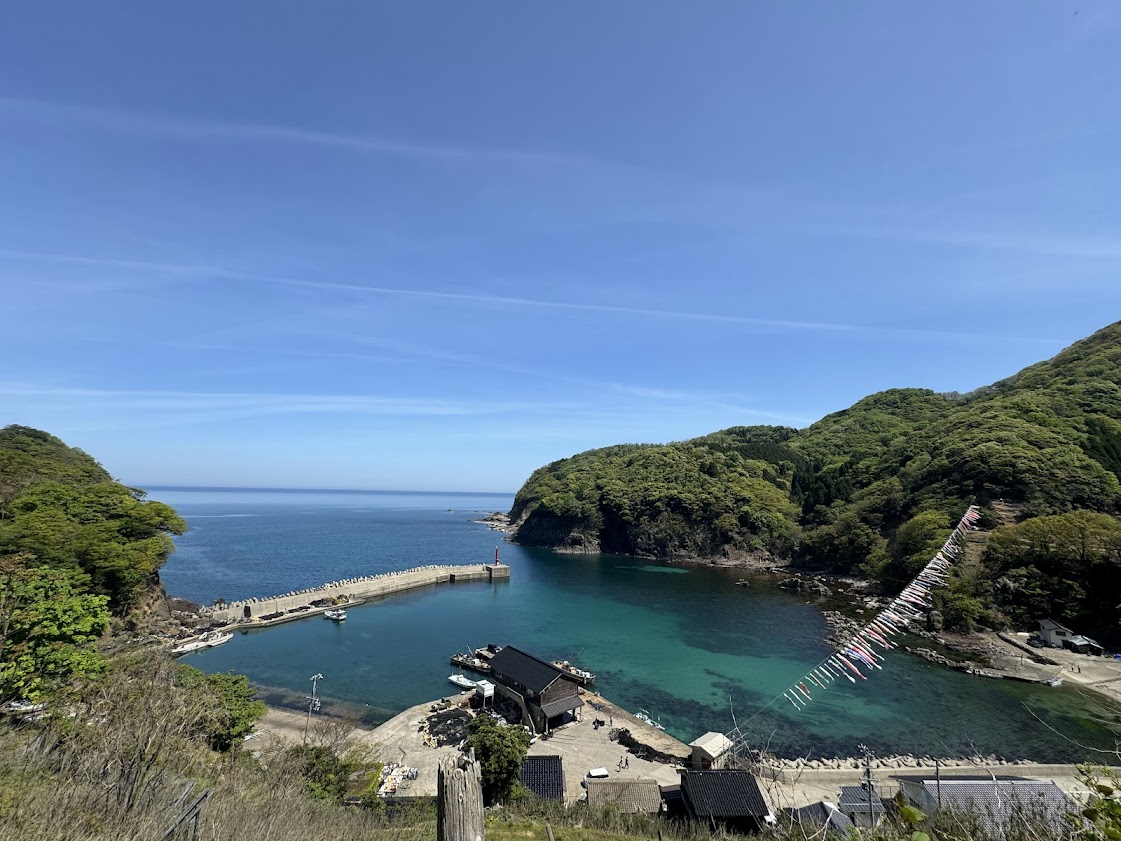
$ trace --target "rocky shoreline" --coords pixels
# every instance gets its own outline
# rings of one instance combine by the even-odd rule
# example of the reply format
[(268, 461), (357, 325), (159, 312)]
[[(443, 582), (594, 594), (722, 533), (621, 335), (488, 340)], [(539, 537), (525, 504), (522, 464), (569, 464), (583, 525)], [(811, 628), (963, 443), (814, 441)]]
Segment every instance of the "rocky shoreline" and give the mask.
[[(763, 553), (733, 557), (695, 558), (649, 558), (660, 563), (689, 566), (713, 566), (744, 570), (753, 575), (730, 583), (746, 587), (754, 586), (756, 574), (778, 587), (819, 603), (828, 628), (824, 641), (836, 648), (848, 641), (890, 601), (876, 583), (823, 571), (793, 568), (790, 561)], [(941, 613), (933, 610), (925, 619), (911, 622), (906, 629), (907, 637), (900, 646), (901, 650), (944, 668), (985, 678), (1005, 678), (1043, 684), (1063, 671), (1065, 666), (1005, 634), (988, 631), (966, 634), (943, 631)], [(1072, 671), (1067, 678), (1087, 690), (1115, 699), (1121, 698), (1121, 672), (1119, 668), (1083, 680), (1081, 672)], [(516, 532), (517, 525), (501, 512), (496, 512), (478, 521), (503, 532)], [(559, 553), (586, 554), (599, 550), (586, 545), (550, 547)], [(1053, 670), (1042, 674), (1041, 664)], [(1064, 664), (1070, 671), (1076, 667)]]
[(496, 511), (473, 521), (487, 526), (488, 529), (505, 533), (510, 533), (512, 530), (512, 524), (508, 515), (502, 512)]

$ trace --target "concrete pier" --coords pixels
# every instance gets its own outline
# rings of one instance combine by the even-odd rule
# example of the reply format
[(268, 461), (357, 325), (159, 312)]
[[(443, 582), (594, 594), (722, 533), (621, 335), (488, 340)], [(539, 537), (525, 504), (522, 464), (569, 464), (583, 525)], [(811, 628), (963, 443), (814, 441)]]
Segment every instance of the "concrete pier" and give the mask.
[(503, 564), (477, 564), (473, 565), (430, 565), (401, 571), (341, 580), (316, 587), (270, 597), (247, 599), (215, 607), (203, 608), (203, 613), (216, 623), (253, 625), (260, 624), (262, 617), (278, 614), (289, 614), (301, 608), (311, 608), (314, 602), (326, 600), (345, 603), (366, 601), (378, 597), (436, 584), (469, 581), (497, 581), (510, 579), (510, 566)]

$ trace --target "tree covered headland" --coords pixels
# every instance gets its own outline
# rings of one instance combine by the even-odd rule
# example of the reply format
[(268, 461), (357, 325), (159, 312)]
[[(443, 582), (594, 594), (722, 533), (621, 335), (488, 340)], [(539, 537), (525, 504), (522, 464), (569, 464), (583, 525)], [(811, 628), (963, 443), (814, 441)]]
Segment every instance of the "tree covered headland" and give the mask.
[(52, 685), (100, 671), (105, 664), (90, 644), (107, 629), (112, 615), (124, 615), (150, 583), (173, 549), (170, 535), (183, 533), (186, 523), (167, 505), (145, 500), (143, 492), (118, 484), (91, 457), (44, 432), (20, 426), (0, 428), (0, 702), (15, 698), (35, 699)]
[[(166, 647), (135, 643), (135, 635), (108, 633), (142, 623), (158, 584), (158, 571), (173, 549), (170, 537), (186, 528), (173, 509), (115, 481), (89, 456), (42, 431), (12, 425), (0, 430), (0, 838), (134, 840), (164, 837), (183, 815), (185, 805), (207, 794), (201, 822), (207, 837), (291, 840), (323, 835), (338, 839), (416, 839), (432, 837), (432, 817), (425, 808), (404, 816), (402, 828), (389, 825), (384, 802), (376, 795), (380, 763), (343, 738), (351, 725), (313, 727), (303, 746), (272, 745), (260, 761), (240, 749), (266, 710), (245, 675), (204, 673), (173, 661)], [(338, 808), (352, 794), (365, 807), (358, 811)], [(31, 708), (10, 701), (42, 702), (42, 711)], [(192, 834), (185, 825), (175, 837)]]
[(1043, 614), (1087, 623), (1102, 634), (1117, 629), (1121, 613), (1094, 583), (1121, 579), (1121, 548), (1117, 538), (1121, 508), (1121, 321), (1010, 378), (965, 395), (900, 388), (875, 394), (802, 430), (768, 426), (738, 427), (668, 445), (623, 445), (585, 452), (538, 468), (517, 493), (511, 514), (516, 542), (579, 551), (597, 551), (682, 559), (774, 556), (899, 585), (924, 563), (966, 506), (975, 501), (989, 508), (986, 526), (999, 525), (993, 503), (1021, 522), (997, 530), (980, 566), (954, 582), (941, 604), (951, 624), (1026, 622)]

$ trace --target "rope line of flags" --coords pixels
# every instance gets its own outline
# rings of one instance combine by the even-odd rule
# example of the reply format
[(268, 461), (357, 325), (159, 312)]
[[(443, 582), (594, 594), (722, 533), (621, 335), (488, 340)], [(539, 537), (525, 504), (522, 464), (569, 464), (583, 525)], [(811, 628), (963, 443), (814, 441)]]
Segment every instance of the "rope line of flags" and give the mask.
[(932, 592), (934, 588), (943, 586), (950, 569), (960, 553), (962, 536), (980, 519), (979, 506), (971, 505), (942, 546), (930, 561), (885, 609), (842, 644), (829, 656), (783, 692), (783, 696), (798, 710), (805, 708), (813, 699), (813, 692), (826, 689), (832, 684), (847, 680), (854, 685), (883, 669), (884, 656), (880, 652), (895, 648), (892, 638), (904, 632), (911, 621), (922, 617), (933, 607)]

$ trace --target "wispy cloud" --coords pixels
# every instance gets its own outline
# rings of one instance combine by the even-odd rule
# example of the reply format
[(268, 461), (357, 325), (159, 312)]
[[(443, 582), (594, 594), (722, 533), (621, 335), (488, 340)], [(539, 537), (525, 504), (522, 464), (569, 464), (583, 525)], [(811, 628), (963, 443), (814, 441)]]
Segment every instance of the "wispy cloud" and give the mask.
[(451, 401), (442, 399), (363, 394), (287, 394), (279, 393), (93, 389), (64, 387), (39, 387), (16, 384), (0, 384), (0, 396), (18, 400), (22, 408), (73, 408), (79, 406), (84, 410), (109, 410), (115, 412), (187, 413), (203, 412), (232, 417), (246, 417), (258, 415), (328, 414), (418, 416), (486, 415), (550, 411), (578, 408), (575, 403), (476, 401)]
[(330, 282), (272, 278), (262, 280), (267, 282), (316, 289), (330, 289), (355, 293), (436, 299), (511, 306), (621, 314), (681, 320), (708, 321), (787, 329), (838, 332), (858, 331), (864, 328), (851, 324), (778, 319), (711, 313), (580, 302), (571, 302), (473, 293), (424, 290)]
[(221, 279), (320, 290), (330, 290), (359, 294), (421, 298), (496, 305), (621, 314), (679, 320), (706, 321), (784, 329), (838, 332), (864, 331), (868, 328), (852, 324), (781, 319), (581, 302), (571, 302), (465, 292), (454, 292), (265, 276), (204, 265), (181, 265), (137, 260), (0, 249), (0, 258), (102, 266), (140, 271), (163, 272), (194, 279)]
[(217, 267), (122, 258), (91, 256), (0, 248), (0, 258), (17, 261), (42, 262), (121, 269), (132, 271), (151, 272), (180, 275), (187, 277), (232, 276), (236, 274)]
[(969, 249), (998, 251), (1040, 256), (1051, 256), (1099, 261), (1121, 261), (1121, 246), (1116, 239), (1081, 235), (1069, 235), (1052, 231), (1011, 231), (976, 228), (969, 230), (932, 227), (908, 227), (889, 224), (875, 225), (824, 224), (812, 226), (812, 232), (840, 237), (892, 241), (902, 241)]
[[(625, 315), (674, 321), (718, 323), (774, 330), (874, 336), (902, 340), (926, 339), (944, 341), (999, 341), (1054, 345), (1072, 340), (1037, 335), (1019, 336), (932, 329), (761, 317), (723, 313), (667, 309), (600, 303), (564, 301), (478, 293), (420, 289), (268, 276), (204, 265), (182, 265), (162, 262), (0, 249), (0, 258), (106, 266), (145, 272), (163, 272), (192, 281), (220, 280), (365, 295), (452, 301), (481, 305)], [(849, 233), (859, 232), (865, 236), (893, 236), (890, 230), (852, 228)]]
[(261, 123), (243, 123), (184, 118), (119, 109), (49, 101), (8, 98), (0, 98), (0, 118), (47, 123), (76, 125), (105, 132), (159, 136), (189, 140), (201, 140), (298, 145), (440, 162), (479, 160), (536, 165), (630, 167), (626, 165), (573, 155), (505, 147), (457, 145), (400, 139), (369, 134), (325, 130)]

